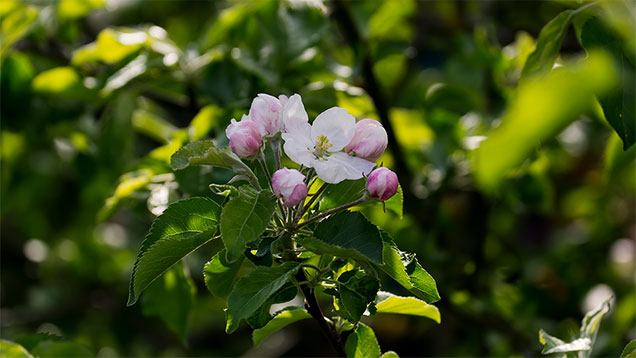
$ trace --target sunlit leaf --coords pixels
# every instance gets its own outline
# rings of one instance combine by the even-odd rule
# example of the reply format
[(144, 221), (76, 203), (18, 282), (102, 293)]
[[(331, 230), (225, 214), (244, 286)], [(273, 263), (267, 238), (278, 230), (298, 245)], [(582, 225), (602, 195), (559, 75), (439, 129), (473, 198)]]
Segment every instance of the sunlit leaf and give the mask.
[(621, 358), (636, 358), (636, 340), (632, 340), (631, 342), (626, 345), (620, 357)]
[(32, 24), (38, 19), (38, 10), (33, 6), (20, 4), (15, 6), (11, 11), (7, 11), (7, 15), (2, 20), (0, 27), (0, 60), (4, 58), (7, 54), (8, 49), (17, 41), (26, 35), (30, 31)]
[(379, 358), (381, 354), (381, 351), (373, 330), (369, 327), (360, 322), (355, 330), (347, 339), (345, 346), (347, 357), (358, 358)]
[(412, 297), (405, 297), (397, 296), (387, 292), (378, 292), (378, 294), (375, 305), (378, 313), (386, 313), (412, 315), (429, 318), (440, 324), (441, 318), (439, 310), (434, 306), (416, 298)]
[(502, 178), (527, 158), (531, 151), (543, 141), (555, 135), (583, 112), (591, 107), (594, 95), (600, 95), (611, 89), (615, 82), (615, 73), (610, 59), (603, 53), (591, 53), (589, 58), (574, 65), (560, 68), (544, 76), (529, 79), (521, 83), (504, 116), (501, 125), (494, 130), (475, 152), (473, 164), (476, 178), (483, 187), (490, 190), (495, 188)]
[(263, 327), (252, 332), (252, 336), (254, 347), (256, 347), (260, 345), (262, 341), (277, 331), (293, 323), (303, 319), (311, 318), (311, 316), (305, 309), (299, 308), (295, 308), (293, 309), (285, 310), (279, 313), (273, 318)]
[(211, 200), (204, 198), (192, 198), (173, 203), (154, 221), (150, 231), (143, 242), (131, 275), (128, 305), (134, 304), (138, 299), (140, 294), (155, 280), (181, 259), (207, 242), (213, 239), (218, 230), (217, 229), (221, 207)]
[(62, 19), (75, 19), (83, 17), (93, 10), (102, 7), (106, 4), (104, 0), (61, 0), (57, 6), (58, 16)]
[(22, 346), (16, 343), (7, 340), (1, 339), (0, 342), (0, 356), (6, 357), (23, 358), (33, 358), (33, 356)]
[(193, 118), (188, 128), (189, 133), (191, 141), (196, 141), (200, 140), (204, 138), (209, 134), (210, 130), (214, 128), (219, 122), (220, 118), (223, 113), (222, 109), (216, 106), (212, 105), (208, 105), (201, 109), (197, 115)]
[(33, 90), (40, 93), (54, 95), (63, 95), (82, 88), (81, 79), (75, 70), (71, 67), (58, 67), (40, 73), (33, 79), (32, 86)]

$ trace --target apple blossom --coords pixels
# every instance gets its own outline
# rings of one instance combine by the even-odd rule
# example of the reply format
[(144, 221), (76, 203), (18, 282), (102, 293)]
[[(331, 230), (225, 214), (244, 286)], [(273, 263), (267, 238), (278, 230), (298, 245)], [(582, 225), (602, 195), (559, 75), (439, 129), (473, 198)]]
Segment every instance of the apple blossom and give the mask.
[(398, 177), (394, 172), (384, 167), (380, 167), (372, 171), (368, 178), (366, 186), (367, 190), (372, 198), (383, 201), (388, 199), (396, 193), (398, 188)]
[(282, 135), (284, 142), (284, 150), (291, 160), (299, 164), (315, 169), (317, 176), (325, 182), (335, 184), (347, 179), (352, 180), (358, 179), (369, 173), (374, 168), (375, 164), (365, 159), (349, 155), (341, 150), (353, 139), (355, 128), (355, 118), (344, 109), (339, 107), (333, 107), (319, 114), (310, 126), (300, 95), (295, 94), (289, 98), (283, 110), (283, 119), (285, 131)]
[(282, 130), (283, 128), (282, 114), (283, 106), (281, 100), (285, 102), (287, 98), (283, 95), (278, 99), (275, 97), (265, 94), (259, 94), (253, 101), (249, 113), (251, 118), (259, 127), (262, 135), (273, 135)]
[(234, 119), (232, 119), (230, 124), (226, 129), (226, 135), (229, 140), (230, 149), (239, 156), (245, 158), (253, 157), (257, 154), (263, 142), (261, 133), (258, 125), (247, 116), (244, 114), (240, 122), (238, 122)]
[(283, 168), (275, 172), (272, 177), (272, 188), (276, 196), (280, 198), (282, 197), (284, 202), (283, 206), (287, 207), (294, 206), (303, 201), (307, 195), (308, 190), (307, 186), (304, 182), (305, 176), (297, 170), (293, 169)]
[(378, 159), (386, 149), (388, 141), (387, 133), (379, 122), (371, 119), (364, 119), (356, 123), (353, 137), (350, 143), (345, 148), (346, 153), (365, 159), (369, 161), (374, 161)]

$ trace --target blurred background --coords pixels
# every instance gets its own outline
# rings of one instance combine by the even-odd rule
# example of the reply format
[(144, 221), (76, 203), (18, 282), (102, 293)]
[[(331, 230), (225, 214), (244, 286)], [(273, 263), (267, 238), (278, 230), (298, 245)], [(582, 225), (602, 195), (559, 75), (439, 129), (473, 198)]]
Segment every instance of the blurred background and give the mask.
[[(398, 173), (405, 195), (403, 219), (368, 208), (365, 215), (392, 234), (402, 250), (417, 252), (419, 260), (439, 284), (441, 324), (419, 317), (383, 315), (362, 319), (374, 328), (383, 351), (394, 350), (402, 356), (539, 356), (539, 328), (565, 340), (576, 337), (583, 314), (612, 295), (612, 311), (603, 321), (593, 354), (600, 356), (618, 356), (627, 342), (636, 337), (635, 247), (636, 165), (634, 147), (626, 151), (598, 107), (590, 106), (579, 112), (567, 106), (576, 93), (563, 93), (548, 104), (548, 110), (566, 124), (522, 156), (527, 159), (487, 191), (475, 181), (474, 152), (514, 104), (517, 111), (532, 113), (534, 104), (514, 102), (522, 69), (543, 26), (564, 10), (581, 7), (581, 2), (555, 1), (296, 1), (50, 0), (19, 2), (1, 1), (1, 233), (0, 337), (28, 345), (30, 334), (43, 333), (62, 336), (97, 356), (321, 356), (334, 354), (311, 319), (299, 322), (253, 349), (248, 326), (229, 336), (224, 333), (224, 301), (209, 294), (203, 282), (202, 267), (220, 247), (215, 242), (185, 259), (186, 276), (176, 278), (186, 295), (166, 293), (162, 302), (147, 299), (126, 308), (128, 281), (134, 259), (153, 218), (170, 202), (186, 196), (212, 196), (207, 184), (227, 181), (230, 173), (201, 166), (174, 173), (169, 168), (169, 155), (189, 141), (213, 137), (226, 146), (224, 130), (231, 118), (240, 118), (258, 93), (301, 95), (311, 118), (331, 106), (343, 106), (358, 118), (381, 119), (390, 136), (389, 150), (381, 160)], [(604, 21), (619, 32), (628, 49), (634, 42), (629, 1), (604, 1)], [(584, 57), (575, 22), (565, 33), (557, 64)], [(496, 163), (499, 155), (518, 150), (515, 144), (480, 160)]]

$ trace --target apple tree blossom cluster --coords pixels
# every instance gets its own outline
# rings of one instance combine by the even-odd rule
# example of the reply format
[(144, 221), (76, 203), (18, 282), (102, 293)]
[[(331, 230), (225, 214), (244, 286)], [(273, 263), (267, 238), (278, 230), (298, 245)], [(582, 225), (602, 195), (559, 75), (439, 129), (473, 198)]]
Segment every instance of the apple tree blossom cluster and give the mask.
[(325, 183), (336, 184), (346, 180), (355, 180), (367, 177), (367, 193), (370, 198), (385, 201), (397, 192), (398, 184), (397, 175), (386, 168), (376, 168), (375, 162), (384, 152), (387, 146), (387, 134), (380, 123), (372, 119), (357, 120), (343, 108), (333, 107), (321, 113), (310, 123), (300, 95), (295, 94), (290, 97), (282, 95), (277, 98), (266, 94), (260, 94), (253, 101), (248, 115), (244, 115), (240, 121), (232, 120), (226, 131), (231, 150), (241, 158), (253, 159), (263, 155), (264, 143), (271, 142), (277, 157), (279, 152), (278, 148), (282, 138), (284, 152), (291, 161), (299, 165), (300, 169), (278, 168), (271, 177), (272, 190), (278, 198), (282, 199), (284, 206), (289, 207), (299, 204), (306, 198), (310, 177), (306, 174), (314, 174)]

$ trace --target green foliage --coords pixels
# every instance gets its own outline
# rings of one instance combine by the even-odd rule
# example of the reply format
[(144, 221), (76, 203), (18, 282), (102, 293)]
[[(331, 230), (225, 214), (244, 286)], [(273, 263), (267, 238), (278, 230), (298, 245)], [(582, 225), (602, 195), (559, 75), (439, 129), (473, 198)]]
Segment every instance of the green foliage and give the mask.
[(636, 340), (632, 340), (631, 342), (626, 345), (620, 357), (621, 358), (632, 358), (636, 357)]
[(232, 289), (234, 284), (234, 281), (243, 261), (243, 257), (231, 263), (228, 262), (226, 258), (226, 250), (224, 249), (216, 254), (204, 267), (204, 277), (206, 286), (211, 293), (217, 296), (224, 298), (228, 296)]
[(188, 254), (215, 237), (220, 214), (220, 206), (211, 200), (203, 198), (192, 198), (177, 202), (169, 206), (154, 222), (141, 247), (131, 275), (128, 305), (134, 304), (143, 290), (172, 266)]
[(220, 149), (215, 145), (213, 141), (207, 140), (190, 143), (177, 151), (171, 158), (171, 165), (174, 170), (181, 170), (193, 165), (211, 165), (231, 169), (236, 174), (238, 179), (246, 180), (256, 188), (260, 188), (258, 181), (250, 168), (240, 160), (237, 155), (232, 152), (229, 148)]
[(254, 347), (258, 347), (265, 339), (277, 331), (293, 323), (303, 319), (311, 318), (311, 316), (305, 309), (299, 308), (294, 308), (292, 309), (284, 310), (275, 315), (266, 325), (261, 328), (254, 330), (252, 334), (253, 342)]
[[(542, 77), (534, 77), (520, 84), (516, 94), (505, 115), (500, 126), (494, 130), (476, 151), (474, 159), (475, 175), (480, 184), (488, 190), (494, 189), (509, 172), (524, 161), (534, 148), (547, 139), (553, 136), (590, 107), (594, 96), (606, 93), (614, 84), (615, 73), (610, 59), (603, 53), (592, 53), (588, 58), (571, 67), (558, 69)], [(560, 103), (560, 106), (552, 106), (553, 103)]]
[(623, 149), (626, 150), (632, 146), (636, 140), (636, 112), (635, 108), (636, 86), (636, 72), (634, 55), (629, 53), (618, 36), (606, 27), (598, 17), (593, 17), (584, 23), (581, 33), (581, 43), (588, 52), (599, 48), (607, 50), (613, 57), (618, 72), (619, 84), (614, 90), (598, 98), (606, 119), (623, 141)]
[(273, 194), (267, 190), (258, 192), (251, 187), (243, 186), (239, 188), (239, 195), (235, 198), (229, 201), (224, 207), (221, 216), (220, 226), (221, 236), (227, 250), (226, 257), (229, 262), (234, 262), (242, 256), (247, 244), (252, 241), (258, 239), (265, 230), (274, 213), (275, 203), (273, 199)]
[(175, 264), (158, 279), (148, 286), (141, 301), (143, 312), (144, 315), (158, 317), (172, 330), (177, 333), (184, 343), (186, 340), (188, 319), (196, 293), (196, 287), (191, 278), (187, 277), (181, 264)]
[(232, 333), (237, 329), (241, 319), (247, 319), (266, 303), (270, 297), (276, 293), (290, 278), (299, 269), (299, 263), (288, 262), (276, 267), (258, 267), (251, 271), (237, 282), (232, 292), (228, 298), (228, 305), (226, 313), (227, 318), (226, 333)]
[(380, 348), (374, 333), (371, 328), (360, 322), (354, 332), (347, 338), (345, 349), (348, 357), (359, 358), (379, 358), (381, 354)]
[(405, 297), (397, 296), (387, 292), (379, 292), (375, 302), (377, 313), (385, 313), (402, 314), (418, 316), (429, 318), (438, 323), (442, 322), (439, 310), (434, 306), (416, 298), (412, 297)]
[(315, 235), (317, 240), (305, 241), (321, 253), (328, 253), (336, 256), (347, 255), (343, 257), (350, 257), (356, 259), (363, 257), (376, 263), (381, 265), (383, 259), (382, 254), (383, 249), (382, 240), (376, 227), (367, 221), (362, 214), (354, 212), (345, 212), (340, 214), (334, 215), (320, 223), (315, 230)]
[(2, 339), (4, 340), (0, 340), (0, 355), (5, 357), (26, 358), (31, 358), (33, 357), (25, 348), (18, 344), (7, 340)]
[(572, 357), (585, 358), (590, 357), (600, 326), (600, 322), (605, 315), (610, 311), (610, 302), (612, 298), (610, 297), (596, 308), (586, 313), (582, 321), (579, 338), (567, 343), (559, 339), (548, 334), (542, 330), (539, 331), (539, 340), (544, 347), (541, 353), (545, 354), (562, 353), (559, 357), (567, 358)]

